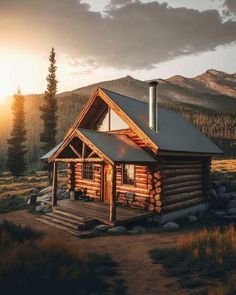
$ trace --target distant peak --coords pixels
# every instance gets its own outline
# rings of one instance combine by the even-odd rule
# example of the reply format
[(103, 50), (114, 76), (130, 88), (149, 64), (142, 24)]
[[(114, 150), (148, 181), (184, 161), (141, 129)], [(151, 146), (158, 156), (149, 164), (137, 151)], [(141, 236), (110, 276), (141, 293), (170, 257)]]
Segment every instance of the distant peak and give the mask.
[(217, 76), (223, 76), (228, 75), (224, 72), (213, 69), (210, 69), (206, 71), (206, 73), (211, 75), (219, 77)]
[(127, 79), (134, 79), (132, 76), (128, 75), (123, 78)]

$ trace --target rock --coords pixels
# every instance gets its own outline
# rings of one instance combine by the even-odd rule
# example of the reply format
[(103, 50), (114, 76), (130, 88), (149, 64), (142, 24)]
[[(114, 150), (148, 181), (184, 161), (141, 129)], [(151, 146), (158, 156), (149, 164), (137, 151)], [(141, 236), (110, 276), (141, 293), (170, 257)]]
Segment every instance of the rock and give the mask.
[(109, 233), (125, 233), (126, 232), (126, 228), (123, 226), (118, 226), (110, 228), (108, 230)]
[(226, 186), (224, 185), (222, 185), (218, 187), (217, 189), (217, 193), (221, 198), (226, 192)]
[(43, 213), (47, 213), (51, 211), (51, 207), (48, 205), (38, 205), (40, 206), (36, 206), (36, 212)]
[(110, 227), (110, 226), (102, 224), (100, 225), (98, 225), (93, 228), (93, 232), (97, 232), (102, 233), (107, 232)]
[(227, 213), (230, 214), (235, 214), (236, 212), (236, 200), (230, 200), (227, 205)]
[(47, 187), (43, 189), (38, 193), (40, 197), (41, 196), (49, 193), (52, 193), (52, 186), (48, 186), (50, 187)]
[(193, 223), (197, 221), (197, 217), (194, 215), (189, 215), (188, 218), (189, 222)]
[(37, 201), (40, 202), (44, 203), (45, 202), (50, 202), (52, 199), (52, 194), (48, 194), (50, 193), (46, 194), (37, 198)]
[(31, 194), (28, 199), (27, 204), (32, 205), (36, 205), (37, 201), (37, 194), (33, 193), (35, 194)]
[(216, 190), (213, 188), (211, 191), (211, 196), (216, 199), (220, 197), (218, 196)]
[(178, 224), (174, 222), (167, 222), (164, 226), (165, 229), (179, 229), (179, 224)]
[(146, 228), (140, 225), (136, 225), (138, 226), (134, 226), (130, 231), (129, 229), (128, 233), (135, 234), (144, 233), (146, 230)]
[(214, 213), (218, 216), (222, 216), (227, 214), (226, 210), (215, 210), (215, 212)]
[(230, 208), (232, 209), (227, 209), (227, 213), (230, 214), (236, 214), (236, 208)]
[(230, 200), (227, 205), (227, 209), (229, 209), (236, 208), (236, 200)]

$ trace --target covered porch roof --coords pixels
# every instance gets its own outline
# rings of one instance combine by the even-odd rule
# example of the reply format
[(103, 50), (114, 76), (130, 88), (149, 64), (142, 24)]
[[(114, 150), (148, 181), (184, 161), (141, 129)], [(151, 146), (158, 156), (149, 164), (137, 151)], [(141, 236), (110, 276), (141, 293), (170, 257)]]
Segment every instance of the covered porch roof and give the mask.
[[(95, 162), (96, 160), (101, 159), (113, 165), (115, 163), (155, 163), (155, 159), (149, 154), (141, 148), (130, 139), (126, 135), (102, 132), (90, 130), (80, 128), (75, 130), (67, 140), (61, 143), (41, 158), (41, 160), (46, 160), (50, 163), (54, 161), (58, 161), (67, 158), (62, 156), (63, 151), (69, 148), (74, 155), (72, 158), (76, 159), (79, 161), (85, 161), (89, 159), (91, 162), (93, 158)], [(84, 155), (83, 151), (79, 148), (83, 149), (81, 144), (85, 144), (93, 152), (88, 155)]]

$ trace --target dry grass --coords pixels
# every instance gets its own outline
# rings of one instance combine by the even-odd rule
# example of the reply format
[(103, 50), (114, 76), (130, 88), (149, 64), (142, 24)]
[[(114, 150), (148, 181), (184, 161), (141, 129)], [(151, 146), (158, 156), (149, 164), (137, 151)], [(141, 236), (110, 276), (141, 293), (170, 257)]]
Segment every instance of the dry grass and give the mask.
[[(46, 238), (28, 228), (20, 226), (4, 221), (0, 226), (0, 289), (3, 294), (12, 294), (21, 292), (25, 294), (49, 294), (50, 291), (53, 294), (67, 294), (69, 289), (70, 294), (104, 294), (107, 289), (112, 287), (104, 280), (107, 276), (114, 275), (116, 271), (116, 265), (108, 255), (95, 255), (85, 250), (81, 251), (68, 247), (66, 243), (60, 239), (54, 239)], [(116, 294), (115, 292), (110, 294)]]
[[(204, 229), (196, 233), (178, 239), (175, 247), (163, 250), (157, 249), (150, 252), (151, 256), (155, 262), (162, 263), (166, 268), (170, 275), (178, 276), (180, 282), (184, 287), (193, 288), (197, 288), (201, 287), (201, 293), (196, 294), (221, 295), (227, 295), (236, 294), (236, 231), (233, 225), (227, 227), (223, 230), (218, 228), (214, 229)], [(218, 287), (212, 287), (216, 285)]]
[[(11, 176), (4, 176), (0, 177), (0, 199), (5, 198), (12, 197), (10, 196), (16, 195), (21, 198), (22, 198), (26, 197), (30, 195), (34, 188), (40, 190), (47, 187), (48, 185), (48, 180), (47, 173), (43, 172), (39, 173), (37, 173), (34, 175), (16, 178)], [(60, 171), (58, 177), (59, 185), (65, 187), (66, 181), (66, 177), (64, 171)]]
[(221, 172), (236, 173), (236, 159), (230, 159), (224, 160), (224, 159), (222, 160), (213, 160), (212, 163), (212, 172)]

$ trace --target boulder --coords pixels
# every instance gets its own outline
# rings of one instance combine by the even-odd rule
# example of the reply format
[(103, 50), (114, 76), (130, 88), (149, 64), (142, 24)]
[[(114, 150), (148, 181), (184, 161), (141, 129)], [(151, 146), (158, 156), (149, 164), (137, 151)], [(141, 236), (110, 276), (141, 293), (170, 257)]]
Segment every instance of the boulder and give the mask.
[(226, 192), (226, 186), (224, 185), (222, 185), (218, 187), (217, 189), (217, 193), (221, 198)]
[(211, 191), (211, 196), (216, 199), (219, 198), (219, 197), (215, 189), (213, 188)]
[(93, 232), (100, 233), (102, 233), (107, 232), (110, 227), (110, 226), (102, 224), (100, 225), (98, 225), (93, 228)]
[(123, 226), (118, 226), (110, 228), (108, 230), (109, 233), (125, 233), (126, 232), (126, 228)]
[(235, 214), (236, 212), (236, 200), (230, 200), (227, 205), (227, 213), (230, 214)]
[(193, 223), (197, 221), (197, 217), (194, 215), (189, 215), (188, 218), (189, 222)]
[(46, 195), (44, 194), (52, 193), (52, 186), (48, 186), (50, 187), (47, 187), (43, 189), (39, 192), (39, 196)]
[(227, 209), (229, 209), (236, 208), (236, 200), (230, 200), (227, 205)]
[(38, 197), (37, 196), (37, 201), (39, 202), (43, 202), (41, 203), (46, 202), (50, 202), (52, 199), (52, 194), (49, 193), (42, 196)]
[(40, 206), (36, 206), (36, 212), (43, 213), (47, 213), (51, 211), (51, 207), (48, 205), (38, 205)]
[(218, 216), (223, 216), (227, 214), (226, 210), (215, 210), (214, 213)]
[(167, 222), (164, 226), (165, 229), (179, 229), (179, 224), (178, 224), (174, 222)]
[(37, 201), (37, 194), (34, 193), (30, 195), (27, 201), (27, 204), (32, 205), (36, 205)]
[(127, 232), (133, 234), (137, 234), (146, 232), (146, 228), (140, 225), (136, 225), (138, 226), (135, 226), (130, 230)]

